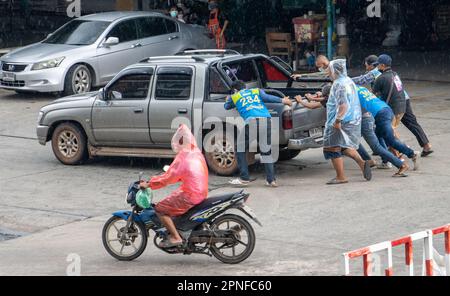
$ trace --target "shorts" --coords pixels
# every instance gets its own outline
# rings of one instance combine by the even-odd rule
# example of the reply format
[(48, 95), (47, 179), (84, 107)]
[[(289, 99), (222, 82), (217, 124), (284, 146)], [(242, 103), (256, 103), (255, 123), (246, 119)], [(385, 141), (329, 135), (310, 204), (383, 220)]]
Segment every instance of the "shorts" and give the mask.
[(163, 215), (173, 217), (181, 216), (187, 212), (196, 205), (190, 201), (190, 195), (181, 190), (177, 190), (173, 192), (168, 196), (164, 199), (155, 206), (156, 213)]
[(342, 152), (346, 150), (346, 148), (336, 147), (331, 147), (329, 148), (324, 148), (323, 153), (326, 160), (329, 160), (341, 158), (344, 156)]

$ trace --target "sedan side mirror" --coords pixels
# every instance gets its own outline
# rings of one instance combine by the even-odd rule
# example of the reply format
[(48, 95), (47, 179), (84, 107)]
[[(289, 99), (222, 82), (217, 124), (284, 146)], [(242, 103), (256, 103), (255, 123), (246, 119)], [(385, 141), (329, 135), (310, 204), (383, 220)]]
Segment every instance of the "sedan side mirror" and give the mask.
[(109, 37), (104, 41), (103, 46), (108, 47), (118, 44), (119, 44), (119, 38), (115, 37)]

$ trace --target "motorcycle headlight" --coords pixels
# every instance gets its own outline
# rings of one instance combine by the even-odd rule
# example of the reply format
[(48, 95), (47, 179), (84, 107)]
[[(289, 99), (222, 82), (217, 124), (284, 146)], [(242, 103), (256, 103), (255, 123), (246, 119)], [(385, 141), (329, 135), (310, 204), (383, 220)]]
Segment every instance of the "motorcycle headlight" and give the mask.
[(44, 112), (40, 111), (42, 112), (39, 112), (38, 119), (37, 118), (37, 123), (40, 124), (44, 116)]
[(53, 68), (58, 67), (65, 58), (66, 57), (60, 57), (58, 58), (57, 58), (41, 62), (33, 64), (31, 71), (32, 70), (39, 70)]

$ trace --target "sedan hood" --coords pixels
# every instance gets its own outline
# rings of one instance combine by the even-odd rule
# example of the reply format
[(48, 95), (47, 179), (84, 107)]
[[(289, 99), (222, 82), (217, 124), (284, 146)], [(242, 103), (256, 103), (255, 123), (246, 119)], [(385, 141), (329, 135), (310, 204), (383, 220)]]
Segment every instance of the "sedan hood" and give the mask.
[(69, 45), (61, 44), (55, 44), (41, 43), (42, 42), (33, 44), (14, 50), (2, 57), (2, 60), (8, 62), (29, 63), (33, 63), (63, 56), (70, 54), (74, 54), (70, 51), (74, 51), (80, 48), (83, 48), (84, 46)]

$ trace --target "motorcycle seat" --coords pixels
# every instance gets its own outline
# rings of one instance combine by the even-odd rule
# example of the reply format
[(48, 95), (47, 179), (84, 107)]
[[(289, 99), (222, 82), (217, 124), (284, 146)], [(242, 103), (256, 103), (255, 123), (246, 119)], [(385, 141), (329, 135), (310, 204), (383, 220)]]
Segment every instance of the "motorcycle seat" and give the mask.
[(190, 209), (187, 213), (183, 214), (182, 216), (176, 217), (173, 220), (177, 228), (181, 230), (186, 231), (190, 229), (193, 223), (195, 226), (196, 222), (189, 221), (189, 218), (193, 215), (204, 210), (211, 208), (218, 204), (226, 202), (232, 199), (236, 196), (242, 193), (242, 192), (237, 192), (231, 193), (212, 196), (206, 199), (206, 200)]
[(207, 199), (198, 205), (191, 209), (193, 212), (204, 209), (209, 208), (219, 203), (228, 201), (240, 193), (241, 192), (233, 192), (235, 193), (230, 193), (212, 196), (207, 198)]

